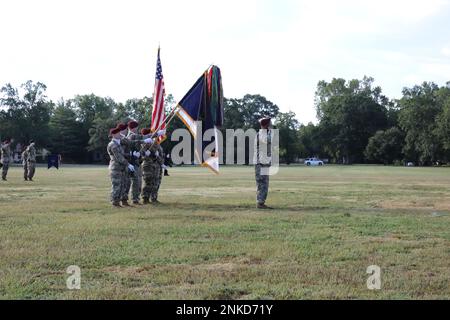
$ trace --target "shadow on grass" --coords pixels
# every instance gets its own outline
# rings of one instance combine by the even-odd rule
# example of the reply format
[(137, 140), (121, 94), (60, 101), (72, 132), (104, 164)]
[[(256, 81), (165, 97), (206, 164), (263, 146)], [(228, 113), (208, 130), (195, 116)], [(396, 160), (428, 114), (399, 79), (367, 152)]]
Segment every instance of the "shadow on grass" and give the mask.
[(238, 204), (216, 204), (206, 204), (204, 203), (200, 204), (187, 202), (189, 203), (171, 202), (165, 202), (157, 206), (158, 209), (173, 209), (193, 212), (209, 210), (219, 212), (241, 212), (245, 211), (266, 212), (275, 212), (284, 211), (288, 212), (297, 211), (320, 211), (333, 209), (332, 207), (326, 206), (311, 206), (305, 205), (283, 206), (274, 206), (273, 209), (265, 210), (257, 209), (255, 204), (242, 203)]

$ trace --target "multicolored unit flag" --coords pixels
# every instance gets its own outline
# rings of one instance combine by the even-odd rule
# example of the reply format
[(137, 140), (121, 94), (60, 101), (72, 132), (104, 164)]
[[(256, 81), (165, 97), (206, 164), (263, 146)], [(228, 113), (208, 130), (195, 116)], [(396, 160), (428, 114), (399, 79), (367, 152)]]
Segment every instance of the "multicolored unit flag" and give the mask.
[[(160, 57), (160, 47), (158, 49), (155, 84), (153, 98), (153, 109), (151, 123), (151, 129), (153, 133), (158, 130), (162, 130), (166, 128), (166, 116), (164, 106), (164, 101), (165, 91), (164, 82)], [(167, 137), (164, 135), (158, 138), (160, 143), (164, 141)]]
[[(216, 173), (219, 173), (219, 149), (218, 130), (223, 124), (223, 92), (221, 74), (219, 67), (213, 65), (207, 69), (183, 98), (177, 105), (177, 115), (187, 127), (197, 141), (197, 135), (202, 134), (202, 138), (205, 132), (210, 129), (214, 130), (214, 146), (211, 151), (206, 150), (211, 147), (201, 139), (202, 142), (201, 155), (195, 152), (198, 161), (204, 166), (208, 167)], [(201, 123), (202, 132), (198, 132), (199, 123)]]

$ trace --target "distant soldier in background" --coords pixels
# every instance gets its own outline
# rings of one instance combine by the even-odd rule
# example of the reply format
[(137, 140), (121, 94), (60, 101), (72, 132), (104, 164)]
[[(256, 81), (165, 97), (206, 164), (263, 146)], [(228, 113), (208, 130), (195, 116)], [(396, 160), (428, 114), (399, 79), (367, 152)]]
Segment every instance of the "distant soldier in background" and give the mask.
[(167, 153), (164, 159), (164, 163), (162, 167), (164, 170), (164, 176), (169, 176), (168, 169), (168, 167), (172, 167), (173, 164), (170, 153), (171, 152)]
[(30, 143), (26, 150), (28, 155), (27, 159), (28, 179), (29, 181), (33, 181), (34, 173), (35, 175), (36, 159), (36, 151), (35, 144), (34, 140), (30, 140)]
[(24, 148), (24, 149), (21, 155), (23, 169), (24, 171), (24, 181), (28, 181), (28, 155), (27, 148)]
[(12, 160), (11, 145), (12, 140), (8, 138), (1, 145), (1, 156), (0, 161), (2, 165), (2, 179), (3, 181), (7, 181), (7, 175), (10, 161)]
[(107, 151), (110, 158), (109, 169), (112, 187), (111, 188), (111, 202), (114, 207), (121, 207), (120, 202), (122, 199), (123, 194), (125, 185), (124, 184), (125, 180), (123, 175), (128, 174), (127, 170), (134, 170), (134, 168), (128, 161), (124, 156), (124, 151), (121, 142), (121, 129), (116, 127), (110, 130), (110, 135), (113, 137), (107, 147)]
[[(144, 201), (144, 204), (149, 204), (151, 199), (151, 202), (155, 204), (159, 203), (158, 198), (158, 193), (162, 177), (162, 166), (164, 162), (164, 153), (162, 148), (157, 141), (152, 144), (147, 143), (143, 144), (140, 153), (143, 158), (142, 169), (144, 181), (144, 186), (142, 192), (142, 197)], [(142, 129), (141, 133), (144, 135), (150, 133), (150, 129)], [(163, 130), (158, 132), (158, 136), (165, 134)]]
[[(269, 186), (269, 177), (268, 172), (262, 172), (263, 169), (268, 170), (271, 165), (271, 134), (270, 130), (271, 122), (271, 118), (263, 118), (259, 120), (261, 128), (258, 133), (255, 140), (256, 147), (255, 152), (256, 159), (255, 160), (255, 176), (257, 188), (257, 209), (273, 209), (265, 205), (265, 202), (267, 198)], [(264, 148), (261, 147), (265, 144)]]

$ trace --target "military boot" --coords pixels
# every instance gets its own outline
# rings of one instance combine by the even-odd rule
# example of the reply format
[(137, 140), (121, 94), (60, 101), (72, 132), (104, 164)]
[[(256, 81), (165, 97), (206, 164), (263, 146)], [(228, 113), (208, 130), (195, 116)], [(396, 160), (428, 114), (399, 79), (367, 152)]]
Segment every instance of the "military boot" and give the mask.
[(133, 204), (136, 205), (140, 205), (142, 204), (138, 201), (140, 200), (133, 200)]
[(120, 202), (114, 202), (113, 201), (112, 206), (115, 207), (121, 208), (122, 206), (121, 207)]
[(127, 207), (131, 207), (127, 200), (122, 200), (122, 206)]
[(256, 209), (274, 209), (270, 207), (265, 205), (264, 203), (258, 203), (256, 207), (258, 208)]
[(150, 202), (148, 198), (144, 198), (143, 200), (143, 204), (145, 205), (150, 204)]

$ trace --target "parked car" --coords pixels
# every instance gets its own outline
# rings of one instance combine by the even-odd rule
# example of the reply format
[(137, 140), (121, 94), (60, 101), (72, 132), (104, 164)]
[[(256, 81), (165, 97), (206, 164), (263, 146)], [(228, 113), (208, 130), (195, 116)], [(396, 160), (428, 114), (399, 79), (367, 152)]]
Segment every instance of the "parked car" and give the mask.
[(307, 158), (306, 160), (305, 158), (304, 164), (308, 166), (321, 166), (325, 163), (323, 161), (317, 158)]

